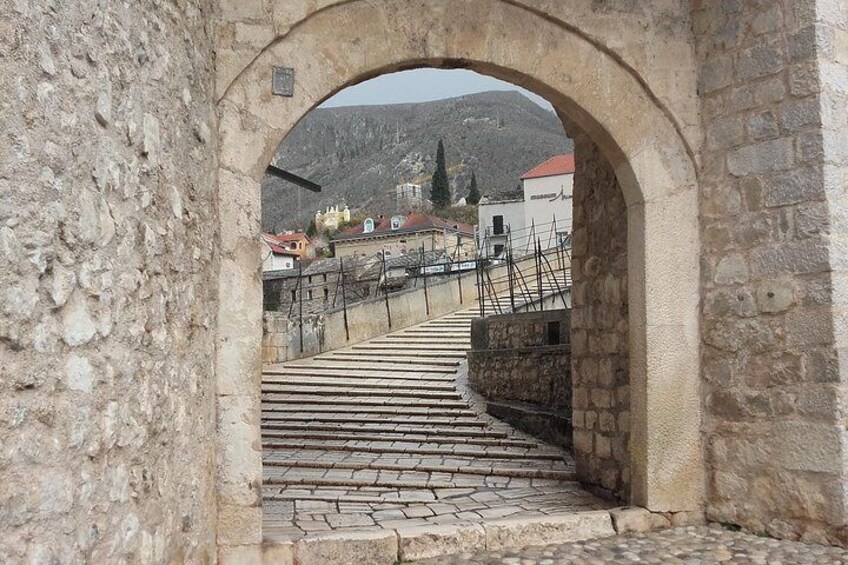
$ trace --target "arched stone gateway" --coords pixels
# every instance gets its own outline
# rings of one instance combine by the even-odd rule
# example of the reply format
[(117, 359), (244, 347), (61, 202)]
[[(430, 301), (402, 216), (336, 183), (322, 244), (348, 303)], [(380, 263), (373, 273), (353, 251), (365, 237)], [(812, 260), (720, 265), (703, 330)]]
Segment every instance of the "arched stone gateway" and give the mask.
[[(655, 511), (690, 511), (702, 508), (704, 485), (700, 431), (699, 350), (699, 240), (696, 162), (681, 125), (639, 76), (612, 52), (564, 24), (512, 2), (427, 0), (416, 2), (398, 1), (379, 2), (351, 1), (315, 11), (264, 46), (230, 84), (222, 87), (219, 105), (219, 195), (221, 224), (217, 372), (219, 402), (218, 537), (221, 545), (247, 545), (261, 542), (259, 402), (261, 318), (261, 285), (255, 241), (259, 231), (260, 179), (277, 145), (307, 112), (340, 89), (384, 73), (418, 67), (467, 68), (518, 84), (547, 98), (567, 121), (593, 142), (612, 166), (626, 202), (629, 315), (630, 440), (629, 481), (632, 502)], [(275, 97), (270, 90), (273, 66), (295, 67), (294, 96)]]

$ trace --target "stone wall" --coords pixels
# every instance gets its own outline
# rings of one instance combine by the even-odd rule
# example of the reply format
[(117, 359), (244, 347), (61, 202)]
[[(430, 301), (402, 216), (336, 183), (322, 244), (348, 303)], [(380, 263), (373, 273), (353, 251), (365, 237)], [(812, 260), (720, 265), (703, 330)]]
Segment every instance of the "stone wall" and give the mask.
[(846, 3), (832, 0), (798, 2), (785, 0), (765, 3), (736, 1), (693, 3), (706, 141), (701, 178), (702, 296), (702, 360), (709, 518), (780, 536), (845, 542), (843, 526), (848, 519), (845, 506), (845, 327), (845, 253), (846, 73), (848, 52)]
[(571, 393), (569, 332), (570, 312), (565, 309), (552, 311), (497, 315), (473, 320), (471, 330), (471, 349), (468, 354), (468, 376), (470, 386), (488, 400), (494, 400), (526, 403), (562, 412), (566, 416), (570, 413)]
[(303, 347), (301, 347), (301, 329), (297, 313), (289, 319), (288, 312), (263, 312), (262, 360), (264, 364), (273, 364), (306, 357), (352, 345), (387, 333), (391, 331), (417, 324), (477, 303), (474, 272), (462, 276), (462, 280), (444, 277), (439, 283), (429, 284), (425, 294), (423, 286), (389, 294), (387, 312), (385, 295), (349, 304), (347, 308), (347, 331), (345, 327), (345, 310), (339, 306), (320, 313), (303, 316)]
[(579, 479), (589, 484), (598, 485), (624, 500), (629, 498), (630, 470), (629, 432), (630, 416), (627, 268), (627, 211), (623, 194), (611, 166), (586, 135), (568, 128), (575, 142), (574, 227), (572, 258), (572, 365), (574, 446)]
[(209, 3), (197, 0), (174, 3), (143, 2), (59, 3), (36, 0), (0, 3), (0, 247), (0, 563), (139, 563), (209, 562), (215, 558), (215, 375), (213, 338), (216, 279), (215, 116)]

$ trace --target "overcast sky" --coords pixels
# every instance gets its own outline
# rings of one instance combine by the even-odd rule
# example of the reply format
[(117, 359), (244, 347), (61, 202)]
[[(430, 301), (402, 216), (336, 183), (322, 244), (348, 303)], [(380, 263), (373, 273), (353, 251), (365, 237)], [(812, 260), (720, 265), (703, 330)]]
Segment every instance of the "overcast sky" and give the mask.
[(455, 97), (475, 93), (494, 90), (507, 90), (520, 92), (544, 108), (552, 110), (551, 105), (542, 98), (524, 89), (507, 82), (466, 70), (418, 69), (383, 75), (355, 86), (347, 88), (325, 102), (321, 107), (333, 107), (359, 105), (378, 105), (423, 102)]

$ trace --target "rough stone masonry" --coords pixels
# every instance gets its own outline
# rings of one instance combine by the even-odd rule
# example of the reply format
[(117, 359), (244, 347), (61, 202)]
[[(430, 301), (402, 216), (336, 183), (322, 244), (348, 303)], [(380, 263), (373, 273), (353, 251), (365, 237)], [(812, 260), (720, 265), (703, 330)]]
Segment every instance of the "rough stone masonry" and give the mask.
[(216, 558), (215, 472), (214, 318), (216, 263), (216, 118), (213, 94), (212, 4), (208, 2), (59, 2), (22, 0), (0, 4), (0, 336), (0, 563), (210, 562)]
[[(261, 525), (258, 412), (261, 324), (259, 259), (251, 254), (258, 234), (259, 178), (278, 142), (308, 110), (341, 87), (389, 71), (420, 65), (469, 67), (537, 90), (591, 143), (579, 143), (575, 237), (575, 276), (573, 360), (574, 408), (583, 412), (576, 456), (586, 479), (662, 510), (681, 509), (776, 536), (845, 544), (848, 521), (846, 434), (848, 211), (848, 4), (842, 0), (508, 0), (196, 0), (62, 3), (49, 0), (0, 1), (0, 529), (0, 562), (201, 562), (256, 557)], [(273, 97), (268, 84), (272, 66), (296, 67), (294, 97)]]

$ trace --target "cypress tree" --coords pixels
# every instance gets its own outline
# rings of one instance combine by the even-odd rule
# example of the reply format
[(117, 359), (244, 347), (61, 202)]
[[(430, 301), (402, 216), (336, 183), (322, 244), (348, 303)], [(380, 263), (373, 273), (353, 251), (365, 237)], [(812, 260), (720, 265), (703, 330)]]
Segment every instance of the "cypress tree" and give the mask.
[(432, 179), (431, 200), (435, 208), (442, 209), (449, 207), (451, 203), (450, 189), (445, 160), (445, 153), (443, 141), (440, 139), (438, 143), (436, 161), (436, 169), (433, 175)]
[(478, 204), (481, 198), (481, 195), (479, 191), (475, 172), (472, 171), (472, 175), (470, 183), (470, 187), (468, 195), (466, 200), (467, 204), (475, 205)]

